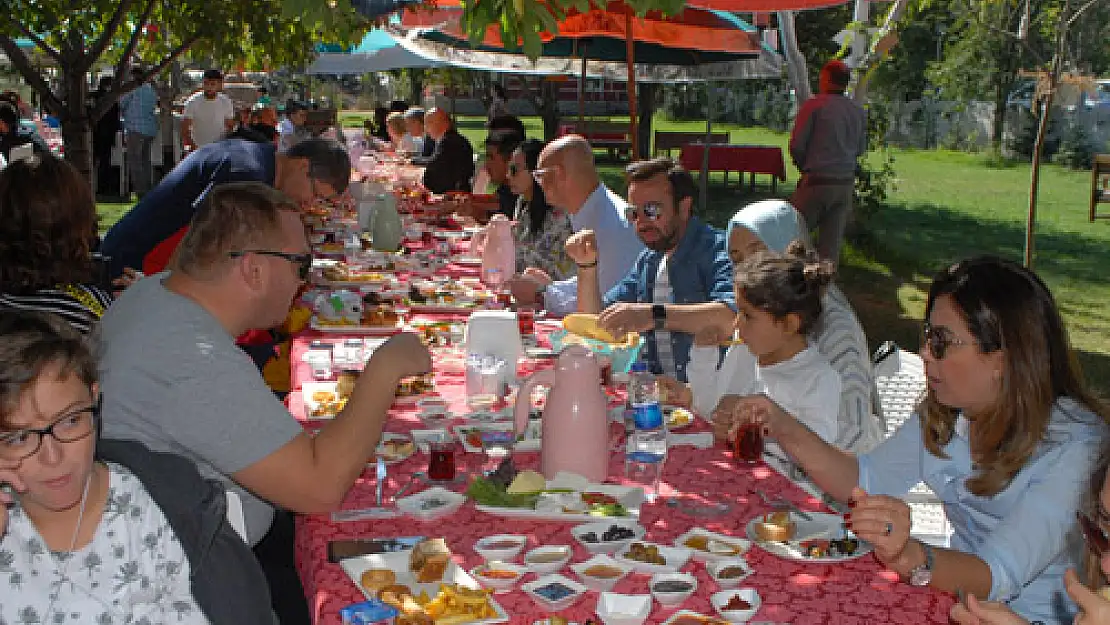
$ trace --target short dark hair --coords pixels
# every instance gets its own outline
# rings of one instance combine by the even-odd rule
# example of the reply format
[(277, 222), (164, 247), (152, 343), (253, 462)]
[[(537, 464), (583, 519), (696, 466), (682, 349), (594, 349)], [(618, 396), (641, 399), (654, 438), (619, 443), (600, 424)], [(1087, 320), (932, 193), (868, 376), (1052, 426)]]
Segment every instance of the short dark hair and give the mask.
[(9, 420), (24, 393), (52, 367), (58, 367), (63, 376), (74, 375), (89, 387), (97, 380), (97, 364), (86, 338), (58, 316), (37, 311), (2, 309), (0, 313), (0, 428), (10, 429)]
[(20, 114), (16, 106), (8, 101), (0, 101), (0, 122), (3, 122), (9, 126), (9, 132), (14, 132), (18, 126), (20, 121)]
[(697, 188), (690, 173), (668, 156), (633, 162), (626, 167), (626, 174), (629, 183), (645, 181), (660, 175), (665, 175), (671, 187), (676, 207), (683, 199), (695, 197)]
[(338, 193), (345, 191), (349, 184), (351, 168), (350, 158), (345, 148), (335, 140), (318, 137), (312, 137), (299, 142), (286, 151), (285, 155), (290, 158), (303, 158), (309, 161), (309, 177), (328, 184)]
[(489, 134), (483, 144), (487, 147), (493, 147), (500, 155), (506, 159), (511, 158), (512, 154), (521, 143), (521, 138), (514, 132), (510, 130), (499, 130)]
[(97, 232), (96, 204), (88, 181), (73, 165), (50, 154), (37, 152), (29, 159), (10, 163), (0, 174), (0, 241), (4, 242), (0, 247), (0, 292), (19, 294), (32, 293), (61, 284), (87, 284), (93, 279), (93, 264), (90, 258), (92, 244)]
[(390, 112), (396, 112), (403, 113), (408, 110), (409, 106), (404, 100), (394, 100), (390, 102), (389, 108)]
[(203, 74), (203, 80), (224, 80), (224, 75), (221, 70), (214, 68), (210, 68), (212, 69), (205, 70)]
[(497, 131), (510, 131), (514, 133), (518, 136), (518, 141), (523, 141), (527, 135), (526, 129), (522, 121), (514, 115), (500, 115), (489, 120), (486, 124), (487, 129), (491, 134)]
[(546, 144), (542, 141), (537, 139), (525, 139), (518, 147), (524, 157), (526, 165), (529, 171), (535, 171), (538, 166), (538, 160), (541, 153)]

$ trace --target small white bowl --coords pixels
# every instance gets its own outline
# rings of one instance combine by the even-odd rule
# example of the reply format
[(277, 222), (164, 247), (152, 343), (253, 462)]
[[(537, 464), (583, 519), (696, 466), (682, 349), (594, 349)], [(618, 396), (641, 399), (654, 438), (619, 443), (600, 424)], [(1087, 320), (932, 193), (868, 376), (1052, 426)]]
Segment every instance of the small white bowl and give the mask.
[[(522, 535), (508, 534), (501, 534), (483, 537), (474, 544), (473, 549), (488, 562), (494, 561), (507, 562), (516, 558), (523, 550), (527, 542), (527, 537)], [(499, 547), (497, 543), (513, 543), (513, 546)]]
[[(754, 570), (750, 566), (743, 558), (729, 558), (709, 562), (706, 565), (706, 569), (712, 579), (720, 589), (727, 589), (736, 588), (743, 581), (753, 574)], [(720, 577), (721, 571), (733, 567), (738, 567), (746, 571), (740, 576), (724, 578)]]
[[(575, 604), (587, 590), (584, 586), (562, 575), (554, 574), (542, 576), (520, 587), (527, 594), (541, 607), (550, 612), (558, 612), (566, 609)], [(547, 587), (554, 584), (560, 585), (570, 592), (557, 598), (552, 598), (543, 591)]]
[[(600, 591), (609, 591), (631, 571), (631, 567), (617, 561), (608, 555), (598, 554), (586, 561), (572, 565), (571, 569), (578, 575), (584, 585), (591, 590)], [(587, 574), (588, 570), (596, 566), (605, 566), (621, 571), (618, 575), (611, 577), (597, 577)]]
[[(753, 588), (739, 588), (719, 591), (711, 596), (711, 602), (718, 613), (722, 618), (734, 623), (744, 623), (751, 619), (761, 607), (761, 599), (758, 593)], [(746, 610), (722, 610), (723, 606), (733, 597), (738, 595), (752, 607)]]
[[(492, 590), (497, 594), (511, 591), (515, 585), (528, 572), (527, 568), (519, 565), (494, 561), (474, 567), (470, 572), (471, 576), (483, 586)], [(509, 572), (514, 573), (514, 577), (487, 577), (484, 573), (491, 570)]]
[[(570, 560), (573, 553), (571, 548), (566, 545), (549, 545), (539, 547), (530, 551), (525, 555), (524, 560), (525, 565), (529, 567), (531, 571), (541, 575), (554, 573), (562, 569)], [(542, 558), (547, 554), (554, 554), (561, 554), (559, 558), (548, 561), (542, 561), (538, 562), (533, 559), (538, 557)]]
[[(697, 580), (691, 573), (660, 573), (652, 576), (649, 583), (650, 592), (663, 607), (677, 607), (695, 593), (697, 589)], [(689, 589), (682, 591), (671, 591), (657, 590), (656, 586), (664, 582), (677, 582), (689, 584)]]
[(448, 412), (448, 405), (447, 401), (439, 397), (433, 397), (429, 398), (423, 398), (417, 401), (417, 407), (422, 415), (426, 414), (431, 415), (446, 415)]
[[(571, 531), (572, 536), (591, 554), (604, 553), (613, 553), (621, 550), (633, 541), (642, 539), (647, 531), (635, 521), (621, 520), (613, 520), (586, 524), (574, 527)], [(608, 541), (601, 540), (602, 535), (614, 526), (626, 528), (634, 533), (631, 538)], [(596, 541), (586, 541), (583, 536), (592, 533), (599, 539)]]
[(449, 490), (436, 486), (417, 494), (397, 500), (396, 505), (398, 509), (402, 513), (420, 520), (427, 521), (438, 519), (452, 514), (465, 503), (467, 497)]
[(606, 625), (641, 625), (650, 614), (652, 605), (650, 595), (626, 595), (607, 592), (602, 592), (599, 598), (596, 609), (596, 613)]

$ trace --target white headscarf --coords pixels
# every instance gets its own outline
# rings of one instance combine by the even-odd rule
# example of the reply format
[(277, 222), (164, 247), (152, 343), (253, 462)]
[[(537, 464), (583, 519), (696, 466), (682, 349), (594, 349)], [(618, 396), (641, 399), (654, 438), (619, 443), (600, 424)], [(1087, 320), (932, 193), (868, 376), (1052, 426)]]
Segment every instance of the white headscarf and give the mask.
[(729, 221), (727, 234), (730, 238), (735, 227), (743, 227), (755, 235), (773, 252), (781, 254), (785, 252), (789, 244), (796, 239), (808, 243), (808, 234), (804, 220), (789, 202), (782, 200), (764, 200), (747, 205), (739, 210)]

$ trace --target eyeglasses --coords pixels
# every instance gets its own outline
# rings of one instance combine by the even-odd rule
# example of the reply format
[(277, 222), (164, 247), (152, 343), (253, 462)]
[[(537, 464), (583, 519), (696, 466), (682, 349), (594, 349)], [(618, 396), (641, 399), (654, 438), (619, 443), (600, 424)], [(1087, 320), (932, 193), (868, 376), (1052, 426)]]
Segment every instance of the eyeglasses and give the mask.
[(237, 258), (245, 256), (247, 254), (254, 254), (281, 258), (289, 262), (297, 265), (299, 279), (303, 281), (308, 278), (313, 262), (313, 258), (311, 254), (307, 253), (291, 253), (278, 251), (262, 250), (245, 250), (229, 252), (228, 256), (232, 258)]
[(637, 220), (640, 213), (647, 219), (651, 221), (657, 220), (663, 212), (662, 203), (653, 201), (645, 203), (639, 207), (630, 205), (626, 207), (625, 212), (626, 219), (630, 222)]
[(1085, 539), (1091, 550), (1096, 557), (1101, 558), (1110, 548), (1110, 539), (1100, 524), (1083, 512), (1077, 511), (1077, 517), (1080, 529)]
[(100, 412), (99, 398), (96, 403), (61, 416), (47, 427), (42, 429), (28, 428), (0, 433), (0, 458), (10, 461), (19, 461), (34, 455), (40, 448), (44, 437), (50, 435), (60, 443), (68, 443), (80, 440), (90, 435), (95, 430), (95, 424)]
[(561, 168), (558, 166), (551, 166), (553, 167), (544, 168), (533, 170), (532, 175), (536, 182), (542, 184), (543, 180), (549, 173)]
[(516, 163), (509, 163), (507, 169), (509, 176), (515, 176), (522, 171), (524, 171), (524, 169), (517, 166)]
[(923, 342), (933, 357), (938, 360), (944, 359), (949, 348), (974, 344), (955, 337), (947, 328), (942, 327), (938, 328), (934, 328), (930, 323), (926, 322), (923, 326)]

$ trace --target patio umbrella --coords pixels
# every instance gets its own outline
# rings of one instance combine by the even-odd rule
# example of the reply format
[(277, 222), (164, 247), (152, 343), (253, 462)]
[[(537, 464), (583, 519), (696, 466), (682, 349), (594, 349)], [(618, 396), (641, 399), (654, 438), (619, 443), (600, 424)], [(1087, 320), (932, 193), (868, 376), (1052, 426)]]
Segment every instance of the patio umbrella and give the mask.
[[(631, 7), (618, 0), (607, 3), (604, 10), (592, 4), (586, 11), (570, 10), (558, 24), (557, 33), (542, 32), (542, 57), (568, 57), (585, 49), (591, 59), (625, 62), (633, 154), (638, 154), (637, 111), (635, 85), (637, 81), (637, 61), (643, 64), (694, 65), (758, 57), (763, 50), (757, 32), (743, 21), (725, 12), (688, 6), (675, 16), (667, 16), (656, 10), (638, 18)], [(433, 27), (422, 37), (456, 46), (470, 45), (469, 39), (461, 24), (462, 8), (446, 8), (444, 0), (437, 11), (408, 13), (402, 19), (402, 25), (413, 27)], [(476, 47), (480, 51), (505, 53), (518, 50), (514, 42), (507, 46), (501, 39), (499, 28), (492, 24)], [(585, 65), (587, 55), (582, 52), (581, 61)]]
[(321, 75), (363, 74), (395, 69), (440, 67), (441, 63), (416, 54), (398, 45), (395, 39), (384, 30), (376, 29), (369, 32), (357, 46), (348, 51), (344, 51), (337, 46), (317, 45), (318, 56), (306, 70), (306, 74)]

